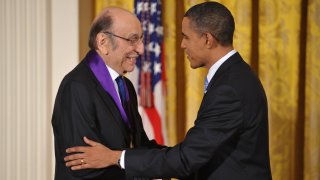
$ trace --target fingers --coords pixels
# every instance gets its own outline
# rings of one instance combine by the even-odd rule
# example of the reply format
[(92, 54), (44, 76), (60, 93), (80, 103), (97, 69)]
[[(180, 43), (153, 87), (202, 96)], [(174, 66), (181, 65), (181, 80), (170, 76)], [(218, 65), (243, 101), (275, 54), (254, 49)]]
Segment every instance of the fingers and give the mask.
[(81, 153), (79, 154), (75, 154), (69, 155), (64, 158), (64, 161), (67, 161), (65, 162), (70, 161), (79, 160), (85, 158), (85, 154)]
[(92, 167), (88, 164), (81, 164), (83, 165), (72, 166), (71, 169), (74, 170), (78, 170), (91, 168)]
[[(87, 149), (87, 147), (83, 146), (76, 146), (78, 147), (73, 147), (66, 149), (66, 152), (69, 153), (78, 153), (85, 152)], [(85, 137), (82, 139), (86, 142), (85, 143), (91, 146), (96, 146), (100, 144), (101, 143), (96, 142), (91, 140), (86, 137)]]
[(91, 146), (95, 146), (99, 144), (99, 143), (96, 142), (89, 139), (88, 139), (85, 135), (83, 139), (85, 143)]
[(86, 164), (81, 161), (83, 159), (76, 159), (78, 160), (74, 160), (66, 162), (65, 166), (66, 165), (68, 167), (73, 166), (77, 166), (84, 165)]
[(87, 147), (81, 146), (76, 146), (78, 147), (73, 147), (66, 149), (66, 152), (69, 153), (81, 153), (86, 151)]
[(78, 170), (92, 168), (90, 164), (84, 163), (83, 163), (79, 160), (73, 160), (75, 161), (70, 161), (66, 163), (67, 168), (68, 167), (71, 167), (72, 170)]

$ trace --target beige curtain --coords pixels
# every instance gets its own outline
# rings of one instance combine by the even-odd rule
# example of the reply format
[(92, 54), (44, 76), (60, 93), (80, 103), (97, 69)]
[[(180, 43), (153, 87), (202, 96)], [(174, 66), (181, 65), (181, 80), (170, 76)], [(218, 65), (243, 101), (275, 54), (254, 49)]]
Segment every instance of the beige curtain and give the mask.
[[(235, 48), (259, 75), (267, 94), (269, 109), (269, 137), (271, 164), (273, 179), (278, 180), (320, 180), (320, 90), (320, 63), (318, 59), (320, 55), (320, 0), (258, 0), (244, 0), (240, 1), (218, 0), (227, 6), (235, 17), (236, 27), (234, 43)], [(180, 48), (181, 26), (181, 19), (185, 10), (197, 3), (204, 2), (199, 0), (183, 0), (179, 1), (163, 0), (163, 17), (165, 37), (165, 49), (167, 84), (167, 118), (169, 145), (173, 145), (182, 139), (176, 137), (183, 137), (185, 132), (193, 125), (203, 94), (203, 80), (207, 72), (203, 69), (191, 70), (188, 60), (183, 56), (179, 56), (182, 52)], [(121, 0), (95, 0), (95, 9), (98, 13), (102, 7), (112, 5), (119, 6), (129, 9), (133, 9), (133, 1)], [(177, 84), (182, 84), (185, 92), (182, 93)], [(178, 130), (182, 124), (184, 132)], [(182, 81), (179, 74), (184, 74)], [(178, 9), (184, 7), (184, 12)], [(179, 99), (182, 94), (183, 101)]]
[(259, 8), (259, 31), (259, 74), (266, 91), (269, 103), (269, 117), (270, 147), (272, 170), (273, 175), (275, 179), (301, 179), (295, 175), (295, 167), (298, 159), (298, 154), (300, 150), (296, 145), (297, 126), (299, 124), (298, 120), (299, 72), (299, 51), (300, 49), (299, 36), (301, 16), (300, 0), (293, 0), (289, 1), (283, 0), (272, 1), (266, 0), (261, 0)]
[(309, 0), (307, 8), (307, 18), (306, 49), (306, 53), (305, 92), (305, 98), (304, 102), (305, 106), (305, 110), (303, 115), (304, 119), (304, 134), (300, 134), (304, 140), (303, 147), (303, 166), (304, 164), (303, 173), (303, 180), (320, 180), (320, 113), (319, 109), (320, 105), (320, 63), (319, 59), (320, 55), (320, 0)]
[(167, 81), (166, 88), (166, 112), (167, 120), (166, 118), (167, 129), (168, 145), (174, 145), (177, 143), (176, 124), (177, 126), (176, 119), (176, 100), (177, 96), (176, 85), (176, 42), (176, 27), (176, 1), (164, 1), (162, 5), (164, 13), (163, 13), (164, 39), (164, 45), (166, 72), (166, 83)]

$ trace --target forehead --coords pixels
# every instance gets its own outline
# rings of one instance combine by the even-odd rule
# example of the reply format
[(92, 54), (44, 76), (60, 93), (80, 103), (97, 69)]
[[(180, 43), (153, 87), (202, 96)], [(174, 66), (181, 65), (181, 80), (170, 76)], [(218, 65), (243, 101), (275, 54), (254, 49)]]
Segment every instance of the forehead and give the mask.
[(142, 33), (142, 29), (140, 21), (134, 15), (130, 14), (121, 14), (119, 15), (115, 15), (114, 17), (114, 21), (113, 28), (115, 32), (117, 32), (125, 34), (136, 34), (140, 35)]
[(182, 21), (182, 28), (189, 28), (189, 25), (190, 21), (188, 17), (184, 17)]
[(194, 30), (191, 26), (191, 21), (188, 17), (184, 17), (182, 21), (182, 33), (186, 34), (195, 33), (196, 33)]

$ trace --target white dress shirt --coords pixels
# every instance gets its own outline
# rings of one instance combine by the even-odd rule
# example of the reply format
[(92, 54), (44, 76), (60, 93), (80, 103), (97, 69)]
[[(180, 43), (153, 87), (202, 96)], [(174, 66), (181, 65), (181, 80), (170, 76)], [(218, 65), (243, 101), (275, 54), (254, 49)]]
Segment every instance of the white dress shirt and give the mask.
[(116, 79), (119, 75), (117, 72), (107, 65), (106, 66), (109, 72), (111, 77), (117, 93), (118, 97), (121, 103), (121, 100), (118, 87), (116, 80)]

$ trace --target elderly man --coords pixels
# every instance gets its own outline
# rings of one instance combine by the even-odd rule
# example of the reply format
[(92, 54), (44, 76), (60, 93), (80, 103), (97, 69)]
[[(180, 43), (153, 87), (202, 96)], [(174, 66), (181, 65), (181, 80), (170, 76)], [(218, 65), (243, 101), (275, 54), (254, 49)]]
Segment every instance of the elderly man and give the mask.
[[(222, 4), (215, 2), (206, 2), (191, 7), (186, 13), (182, 22), (182, 30), (183, 38), (181, 46), (186, 52), (192, 68), (206, 67), (208, 71), (205, 81), (205, 93), (193, 127), (188, 131), (184, 140), (180, 143), (170, 148), (159, 149), (112, 151), (98, 143), (86, 139), (86, 143), (92, 147), (75, 147), (66, 150), (70, 153), (83, 152), (65, 157), (67, 167), (71, 165), (73, 170), (105, 167), (116, 164), (120, 158), (120, 166), (125, 169), (127, 177), (141, 176), (146, 177), (185, 177), (191, 175), (198, 180), (272, 180), (269, 159), (268, 132), (268, 116), (266, 95), (259, 79), (233, 47), (233, 36), (235, 25), (231, 12)], [(85, 159), (88, 164), (80, 165), (80, 159)], [(99, 157), (93, 155), (99, 153)]]
[[(113, 149), (126, 149), (132, 147), (159, 147), (154, 141), (149, 141), (143, 128), (141, 118), (138, 112), (137, 100), (136, 93), (132, 84), (127, 78), (123, 76), (126, 72), (130, 72), (134, 70), (137, 57), (144, 53), (143, 37), (143, 33), (140, 22), (135, 15), (126, 10), (118, 8), (106, 8), (102, 12), (94, 21), (91, 28), (89, 38), (89, 46), (91, 49), (82, 62), (73, 69), (70, 73), (66, 75), (61, 83), (56, 99), (52, 119), (52, 124), (54, 133), (55, 153), (56, 159), (55, 180), (105, 179), (126, 179), (124, 171), (117, 166), (112, 166), (107, 168), (72, 171), (65, 164), (63, 158), (67, 155), (65, 151), (66, 148), (79, 145), (84, 145), (83, 137), (85, 136)], [(81, 159), (81, 163), (86, 164), (85, 159)]]

